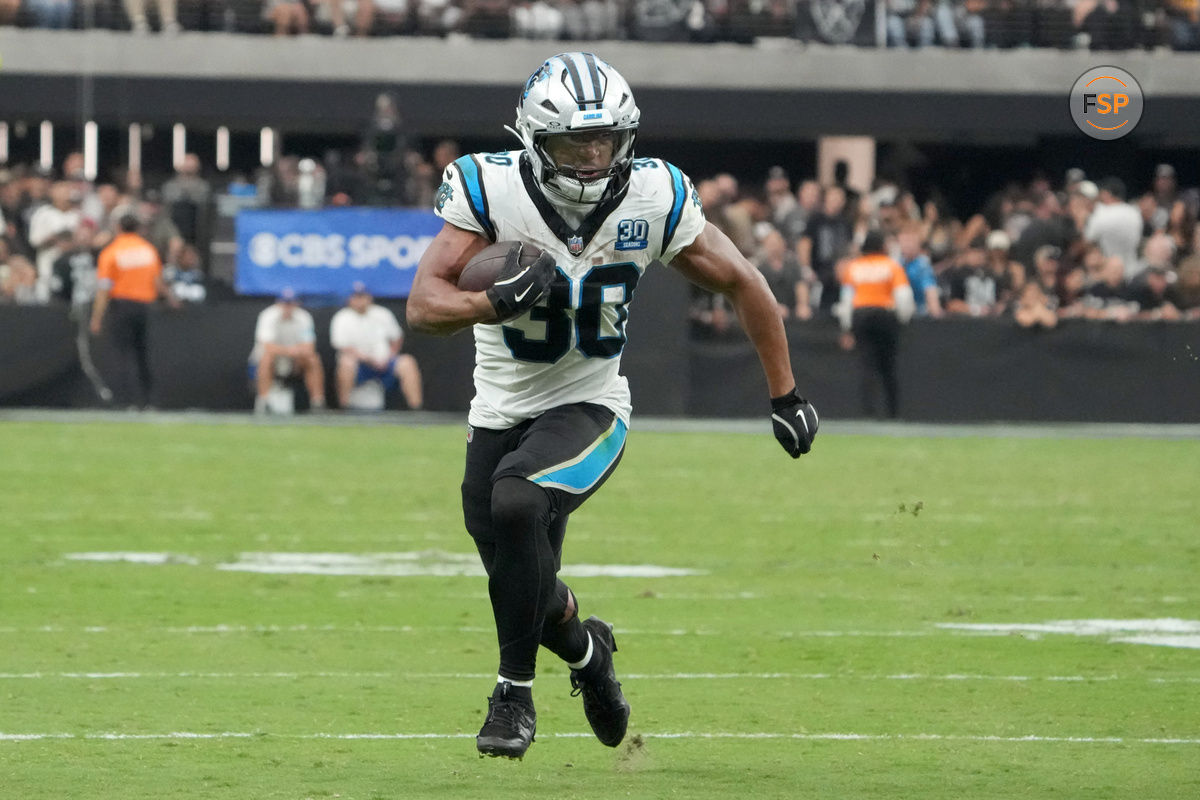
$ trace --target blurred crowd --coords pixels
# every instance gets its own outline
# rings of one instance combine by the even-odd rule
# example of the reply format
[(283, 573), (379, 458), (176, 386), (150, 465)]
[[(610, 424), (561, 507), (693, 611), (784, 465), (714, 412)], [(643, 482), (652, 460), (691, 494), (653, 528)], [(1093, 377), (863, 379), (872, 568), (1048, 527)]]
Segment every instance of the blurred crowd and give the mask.
[[(696, 189), (708, 219), (721, 228), (768, 279), (785, 320), (799, 322), (833, 316), (840, 293), (839, 265), (855, 255), (869, 230), (883, 232), (888, 252), (904, 267), (916, 297), (918, 316), (1014, 317), (1047, 326), (1066, 318), (1126, 321), (1200, 319), (1200, 189), (1180, 186), (1173, 165), (1161, 163), (1139, 185), (1127, 186), (1118, 178), (1069, 169), (1059, 180), (1042, 177), (1004, 187), (974, 213), (955, 217), (937, 199), (919, 198), (899, 182), (877, 178), (868, 191), (858, 191), (847, 182), (848, 164), (839, 162), (827, 184), (774, 167), (760, 179), (726, 173), (698, 177)], [(177, 299), (200, 303), (222, 287), (207, 276), (218, 196), (239, 197), (260, 206), (313, 208), (355, 205), (430, 207), (444, 167), (461, 154), (454, 140), (431, 141), (423, 148), (408, 142), (395, 103), (385, 94), (380, 97), (359, 147), (348, 154), (333, 149), (321, 160), (284, 155), (254, 176), (225, 175), (214, 185), (196, 154), (187, 154), (170, 177), (149, 188), (137, 171), (118, 170), (111, 181), (86, 180), (80, 153), (69, 153), (55, 172), (23, 164), (0, 168), (0, 304), (87, 303), (94, 279), (96, 254), (114, 235), (117, 221), (130, 212), (140, 218), (142, 233), (158, 250)], [(718, 297), (695, 288), (691, 312), (693, 332), (700, 336), (722, 336), (737, 324)]]
[(894, 47), (1032, 47), (1114, 49), (1169, 47), (1182, 50), (1200, 50), (1200, 0), (0, 0), (0, 25), (48, 28), (101, 28), (175, 34), (185, 30), (290, 35), (375, 36), (410, 35), (590, 41), (624, 39), (647, 41), (748, 42), (767, 37)]
[[(1200, 320), (1200, 189), (1179, 187), (1174, 166), (1161, 163), (1133, 193), (1119, 177), (1089, 176), (1079, 169), (1069, 169), (1058, 184), (1044, 177), (1009, 185), (989, 199), (984, 208), (964, 219), (954, 218), (935, 200), (920, 201), (896, 181), (876, 180), (868, 193), (857, 192), (846, 183), (847, 167), (842, 161), (826, 186), (809, 177), (794, 183), (783, 168), (772, 167), (760, 191), (742, 192), (734, 175), (721, 174), (699, 182), (697, 189), (709, 220), (722, 229), (768, 278), (784, 319), (802, 321), (833, 314), (841, 296), (840, 266), (856, 255), (868, 231), (882, 232), (888, 253), (903, 266), (912, 287), (919, 317), (1011, 317), (1024, 326), (1053, 327), (1062, 319), (1075, 318), (1116, 322)], [(735, 322), (719, 297), (696, 289), (692, 309), (693, 332), (703, 336), (721, 336)]]
[(48, 169), (39, 164), (0, 165), (0, 304), (87, 303), (94, 292), (95, 255), (116, 236), (119, 220), (130, 213), (140, 218), (141, 232), (157, 249), (174, 296), (182, 302), (200, 302), (232, 295), (230, 275), (212, 279), (214, 243), (231, 246), (233, 217), (240, 207), (320, 208), (330, 206), (392, 206), (430, 208), (444, 168), (462, 153), (454, 140), (433, 141), (427, 153), (409, 143), (398, 107), (390, 93), (380, 93), (358, 145), (344, 150), (328, 149), (320, 160), (283, 154), (252, 174), (208, 171), (197, 153), (186, 153), (172, 175), (149, 177), (130, 167), (117, 168), (98, 181), (87, 178), (81, 152), (67, 153), (58, 168)]
[(167, 269), (166, 278), (176, 285), (175, 298), (196, 303), (205, 299), (202, 248), (211, 211), (212, 187), (202, 175), (200, 158), (188, 153), (174, 176), (154, 188), (143, 188), (140, 173), (123, 169), (117, 181), (96, 183), (85, 178), (83, 154), (74, 151), (66, 156), (57, 172), (30, 165), (7, 165), (0, 169), (0, 303), (32, 305), (62, 302), (78, 305), (90, 302), (95, 290), (96, 255), (118, 235), (118, 221), (131, 214), (140, 220), (142, 234), (154, 245)]

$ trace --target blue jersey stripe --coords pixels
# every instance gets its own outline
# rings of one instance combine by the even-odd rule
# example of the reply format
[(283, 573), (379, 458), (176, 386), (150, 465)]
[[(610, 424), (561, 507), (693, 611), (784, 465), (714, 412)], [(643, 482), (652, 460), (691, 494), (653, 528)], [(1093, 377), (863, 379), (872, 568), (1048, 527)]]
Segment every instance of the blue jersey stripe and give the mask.
[(686, 199), (686, 189), (682, 172), (677, 167), (665, 161), (663, 163), (671, 176), (673, 193), (674, 194), (672, 207), (664, 228), (662, 252), (667, 250), (681, 220), (683, 210)]
[(617, 418), (606, 432), (578, 457), (562, 464), (557, 465), (530, 477), (533, 482), (549, 488), (557, 488), (575, 494), (581, 494), (587, 492), (607, 473), (621, 453), (626, 439), (627, 428), (624, 422)]
[(488, 238), (494, 241), (496, 237), (495, 229), (490, 217), (487, 199), (482, 180), (480, 167), (473, 155), (466, 155), (461, 157), (454, 162), (458, 169), (463, 182), (464, 188), (472, 213), (483, 229)]

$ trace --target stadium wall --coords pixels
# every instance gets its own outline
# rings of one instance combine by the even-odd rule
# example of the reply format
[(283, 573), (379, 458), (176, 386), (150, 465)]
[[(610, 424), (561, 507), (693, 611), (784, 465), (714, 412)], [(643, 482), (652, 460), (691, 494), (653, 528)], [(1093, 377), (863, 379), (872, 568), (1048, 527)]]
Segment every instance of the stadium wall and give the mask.
[[(905, 332), (901, 355), (901, 413), (906, 420), (958, 422), (1004, 420), (1200, 423), (1200, 325), (1159, 323), (1122, 325), (1070, 321), (1051, 331), (1024, 331), (1008, 320), (915, 321)], [(630, 319), (630, 340), (622, 366), (631, 383), (637, 414), (706, 417), (758, 417), (764, 413), (766, 391), (754, 348), (741, 334), (719, 340), (690, 341), (686, 326), (686, 295), (670, 277), (644, 281)], [(157, 382), (155, 404), (164, 409), (250, 410), (251, 398), (245, 364), (257, 315), (265, 302), (244, 301), (155, 313), (152, 323), (152, 362)], [(0, 406), (97, 407), (96, 395), (81, 370), (75, 339), (78, 328), (62, 307), (8, 307), (0, 311)], [(788, 328), (799, 385), (829, 418), (860, 417), (857, 356), (839, 350), (835, 326), (812, 323)], [(446, 338), (410, 334), (404, 349), (417, 357), (425, 377), (428, 410), (464, 412), (470, 400), (473, 345), (469, 332)], [(315, 309), (320, 348), (328, 368), (334, 363), (326, 332), (334, 308)], [(102, 373), (112, 375), (112, 354), (99, 342), (94, 357)], [(401, 401), (395, 395), (388, 402), (395, 409)]]

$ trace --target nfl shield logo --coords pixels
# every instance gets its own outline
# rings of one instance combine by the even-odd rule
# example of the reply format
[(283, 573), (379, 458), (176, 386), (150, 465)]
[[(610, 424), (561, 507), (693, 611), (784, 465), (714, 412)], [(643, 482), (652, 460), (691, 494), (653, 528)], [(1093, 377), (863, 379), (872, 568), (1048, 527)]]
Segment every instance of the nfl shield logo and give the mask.
[(568, 249), (572, 255), (579, 255), (583, 249), (583, 241), (581, 237), (577, 236), (572, 236), (567, 240)]

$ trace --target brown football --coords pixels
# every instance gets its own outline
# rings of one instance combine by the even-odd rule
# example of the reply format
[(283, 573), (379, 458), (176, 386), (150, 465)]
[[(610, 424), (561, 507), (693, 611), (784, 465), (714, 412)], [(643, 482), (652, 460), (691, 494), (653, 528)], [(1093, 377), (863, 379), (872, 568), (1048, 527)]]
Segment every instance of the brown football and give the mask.
[[(492, 286), (504, 266), (509, 249), (518, 242), (512, 241), (502, 241), (488, 246), (472, 257), (464, 267), (457, 281), (458, 288), (467, 291), (484, 291)], [(531, 264), (542, 254), (540, 248), (525, 242), (519, 262), (526, 267)]]

